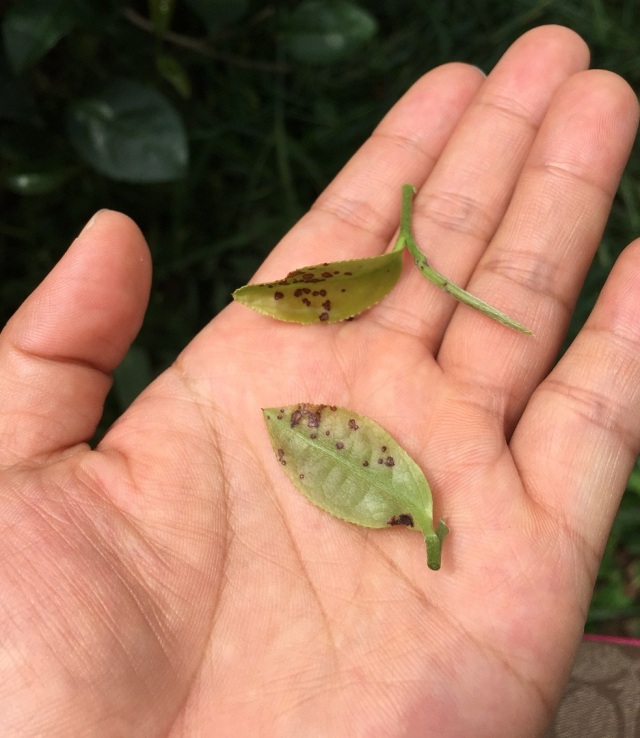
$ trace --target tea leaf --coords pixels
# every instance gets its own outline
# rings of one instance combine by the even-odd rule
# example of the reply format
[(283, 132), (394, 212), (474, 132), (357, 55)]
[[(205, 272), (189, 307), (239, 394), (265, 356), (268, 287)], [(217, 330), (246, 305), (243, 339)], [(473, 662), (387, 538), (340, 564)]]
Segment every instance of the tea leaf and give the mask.
[(291, 55), (296, 61), (312, 65), (330, 65), (353, 56), (375, 35), (377, 28), (375, 17), (359, 5), (345, 0), (303, 0), (291, 13), (285, 39), (286, 44)]
[(301, 403), (285, 407), (264, 409), (263, 413), (277, 460), (296, 487), (313, 503), (345, 521), (373, 528), (401, 525), (418, 528), (425, 538), (429, 567), (435, 570), (440, 568), (442, 540), (449, 530), (442, 519), (434, 531), (431, 490), (419, 466), (385, 430), (371, 419), (341, 407)]
[(333, 323), (353, 317), (378, 302), (392, 289), (398, 280), (402, 267), (402, 254), (398, 251), (368, 258), (326, 263), (301, 268), (289, 273), (284, 279), (275, 282), (246, 285), (233, 292), (233, 299), (258, 312), (283, 321), (307, 324), (322, 322)]

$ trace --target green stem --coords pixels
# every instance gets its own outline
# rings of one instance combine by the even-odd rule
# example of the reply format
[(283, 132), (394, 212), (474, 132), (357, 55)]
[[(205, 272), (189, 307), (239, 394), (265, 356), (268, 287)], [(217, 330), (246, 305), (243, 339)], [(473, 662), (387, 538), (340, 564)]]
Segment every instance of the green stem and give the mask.
[(426, 548), (427, 550), (428, 567), (433, 570), (438, 570), (441, 565), (441, 551), (443, 541), (449, 530), (444, 520), (440, 520), (436, 528), (435, 532), (425, 535)]
[(402, 204), (400, 230), (392, 251), (393, 252), (400, 251), (408, 245), (407, 239), (412, 237), (412, 228), (411, 224), (412, 216), (412, 202), (416, 191), (412, 184), (404, 184), (402, 190)]
[(402, 190), (402, 210), (400, 232), (393, 250), (399, 250), (406, 246), (411, 254), (415, 263), (425, 277), (432, 283), (459, 301), (504, 325), (531, 336), (533, 332), (508, 316), (508, 315), (469, 293), (449, 280), (430, 266), (426, 256), (419, 248), (413, 236), (411, 223), (412, 219), (412, 207), (415, 190), (411, 184), (404, 184)]
[(412, 235), (412, 212), (413, 200), (416, 193), (416, 190), (414, 186), (410, 184), (405, 184), (402, 188), (402, 209), (400, 230), (405, 234)]

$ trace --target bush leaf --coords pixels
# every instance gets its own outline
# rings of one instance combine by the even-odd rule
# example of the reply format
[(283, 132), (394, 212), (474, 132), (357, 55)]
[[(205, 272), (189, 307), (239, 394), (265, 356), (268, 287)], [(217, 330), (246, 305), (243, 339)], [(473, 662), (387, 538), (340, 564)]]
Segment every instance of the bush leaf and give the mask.
[(155, 31), (158, 36), (162, 36), (170, 27), (175, 12), (176, 0), (148, 0), (149, 15)]
[(165, 97), (155, 90), (130, 80), (116, 80), (101, 92), (74, 103), (69, 111), (68, 129), (71, 142), (85, 160), (99, 172), (115, 180), (142, 183), (173, 181), (185, 173), (188, 160), (188, 147), (186, 134), (180, 117)]
[(312, 324), (320, 322), (333, 323), (353, 317), (378, 302), (395, 286), (402, 269), (402, 253), (397, 251), (370, 258), (342, 261), (303, 267), (290, 273), (283, 280), (240, 287), (233, 294), (233, 298), (242, 304), (258, 312), (283, 321), (305, 324)]
[(6, 187), (13, 192), (22, 195), (44, 195), (59, 189), (78, 172), (78, 167), (60, 165), (49, 167), (45, 165), (39, 170), (22, 169), (8, 172), (1, 180)]
[(6, 15), (2, 23), (2, 30), (5, 52), (13, 70), (19, 74), (31, 66), (56, 45), (58, 41), (74, 29), (79, 22), (80, 15), (75, 3), (64, 0), (21, 0), (12, 4), (7, 8)]
[(449, 530), (442, 519), (434, 531), (431, 490), (419, 466), (385, 430), (371, 419), (341, 407), (300, 403), (284, 407), (263, 409), (263, 413), (277, 461), (296, 487), (312, 502), (340, 519), (367, 527), (378, 528), (401, 525), (418, 529), (423, 533), (427, 548), (428, 566), (435, 570), (440, 568), (442, 540)]
[(286, 40), (289, 52), (295, 60), (312, 65), (329, 65), (351, 57), (378, 32), (376, 18), (361, 6), (347, 0), (303, 0), (291, 14)]

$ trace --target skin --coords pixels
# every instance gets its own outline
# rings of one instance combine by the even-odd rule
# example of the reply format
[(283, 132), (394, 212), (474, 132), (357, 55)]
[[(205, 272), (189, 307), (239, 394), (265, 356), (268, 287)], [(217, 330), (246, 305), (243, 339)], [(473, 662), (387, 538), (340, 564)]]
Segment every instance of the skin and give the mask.
[[(89, 445), (111, 377), (139, 328), (147, 303), (151, 266), (143, 235), (125, 215), (102, 211), (87, 226), (49, 276), (18, 310), (0, 336), (0, 735), (297, 738), (304, 736), (536, 736), (543, 731), (561, 695), (579, 640), (606, 537), (640, 444), (640, 242), (633, 243), (621, 254), (584, 329), (559, 363), (555, 362), (576, 297), (601, 235), (638, 124), (636, 96), (622, 79), (605, 71), (589, 71), (585, 43), (568, 29), (542, 26), (517, 40), (486, 80), (472, 67), (454, 63), (429, 72), (408, 91), (292, 232), (274, 249), (254, 279), (268, 282), (301, 265), (381, 253), (393, 243), (404, 181), (417, 185), (414, 235), (438, 270), (533, 329), (534, 338), (512, 332), (452, 300), (408, 268), (390, 297), (351, 323), (305, 327), (279, 323), (233, 303), (211, 322), (118, 421), (95, 451)], [(343, 523), (315, 508), (293, 489), (274, 459), (259, 408), (302, 401), (338, 404), (373, 417), (403, 443), (431, 480), (437, 516), (450, 525), (439, 573), (427, 570), (422, 537), (402, 527), (373, 531)]]

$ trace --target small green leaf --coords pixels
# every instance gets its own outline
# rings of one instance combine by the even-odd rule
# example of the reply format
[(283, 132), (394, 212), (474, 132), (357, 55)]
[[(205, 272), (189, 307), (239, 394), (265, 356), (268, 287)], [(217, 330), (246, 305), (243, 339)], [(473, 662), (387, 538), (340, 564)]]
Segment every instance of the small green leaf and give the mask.
[(169, 29), (175, 12), (176, 0), (148, 0), (149, 15), (155, 31), (158, 36), (161, 36)]
[(304, 0), (292, 13), (287, 31), (286, 41), (291, 56), (299, 62), (316, 65), (326, 65), (336, 63), (353, 55), (377, 33), (377, 20), (361, 6), (347, 0)]
[(65, 183), (78, 173), (79, 167), (59, 166), (37, 170), (24, 170), (7, 173), (2, 179), (5, 186), (10, 190), (21, 195), (44, 195), (61, 188)]
[(392, 289), (398, 280), (402, 267), (402, 253), (397, 251), (374, 257), (320, 264), (297, 269), (279, 281), (244, 286), (233, 292), (233, 298), (242, 304), (258, 312), (283, 321), (307, 324), (322, 322), (333, 323), (353, 317), (378, 302)]
[(418, 529), (423, 533), (427, 548), (428, 566), (435, 570), (440, 568), (442, 540), (449, 530), (442, 519), (434, 531), (431, 490), (421, 468), (384, 429), (372, 420), (347, 409), (332, 406), (301, 403), (285, 407), (264, 409), (263, 413), (277, 461), (296, 487), (312, 502), (340, 519), (367, 527), (378, 528), (401, 525)]
[(159, 73), (183, 98), (188, 99), (191, 95), (192, 88), (190, 79), (188, 73), (183, 65), (173, 56), (163, 53), (156, 55), (156, 67)]

